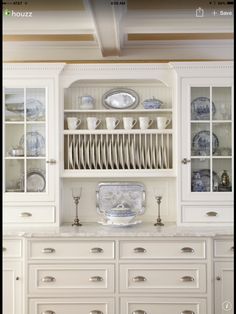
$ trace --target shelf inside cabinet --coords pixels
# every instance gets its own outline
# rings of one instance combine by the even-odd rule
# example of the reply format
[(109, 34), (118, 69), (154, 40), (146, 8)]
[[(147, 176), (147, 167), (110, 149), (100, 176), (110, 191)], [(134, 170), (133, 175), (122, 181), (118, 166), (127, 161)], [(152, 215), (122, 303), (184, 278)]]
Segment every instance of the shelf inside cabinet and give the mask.
[(71, 135), (88, 134), (86, 135), (93, 134), (104, 134), (102, 135), (111, 134), (136, 134), (171, 134), (173, 133), (172, 129), (166, 129), (162, 130), (154, 129), (145, 129), (147, 130), (133, 129), (129, 130), (121, 129), (110, 130), (104, 129), (100, 129), (90, 130), (82, 129), (80, 130), (64, 130), (64, 134), (67, 135)]

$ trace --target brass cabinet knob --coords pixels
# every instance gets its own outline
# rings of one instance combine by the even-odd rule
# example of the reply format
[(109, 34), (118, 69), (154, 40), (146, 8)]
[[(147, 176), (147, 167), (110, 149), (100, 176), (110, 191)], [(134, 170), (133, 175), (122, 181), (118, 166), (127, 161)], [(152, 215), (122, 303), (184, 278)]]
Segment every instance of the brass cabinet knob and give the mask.
[(184, 253), (193, 253), (194, 251), (194, 249), (190, 247), (185, 247), (181, 248), (181, 251)]
[(96, 248), (93, 248), (89, 251), (92, 253), (103, 253), (103, 249), (98, 247), (94, 247)]
[(220, 281), (221, 279), (220, 275), (219, 277), (218, 275), (216, 278), (217, 281)]
[(42, 282), (46, 282), (47, 283), (51, 282), (55, 282), (56, 280), (54, 277), (50, 276), (44, 276), (46, 277), (42, 278)]
[(233, 245), (230, 249), (230, 250), (234, 252), (234, 247)]
[(99, 276), (92, 276), (94, 277), (90, 277), (89, 280), (89, 281), (94, 282), (99, 282), (103, 281), (103, 278)]
[(55, 249), (53, 248), (43, 248), (41, 252), (44, 253), (54, 253), (55, 251)]
[(145, 277), (141, 276), (137, 276), (132, 279), (134, 282), (143, 282), (147, 280)]
[(181, 276), (181, 281), (184, 282), (190, 282), (194, 281), (194, 278), (191, 276), (183, 276), (182, 278)]
[(4, 252), (8, 249), (5, 247), (3, 247), (2, 250)]
[(51, 164), (55, 164), (56, 162), (56, 160), (54, 159), (50, 159), (46, 161), (46, 163)]
[(134, 250), (134, 253), (146, 253), (146, 249), (141, 247), (136, 247), (138, 248), (134, 248), (133, 252)]
[(19, 275), (18, 277), (17, 275), (16, 280), (19, 281), (20, 279)]
[(181, 162), (184, 164), (190, 163), (192, 161), (190, 159), (184, 158), (183, 158)]

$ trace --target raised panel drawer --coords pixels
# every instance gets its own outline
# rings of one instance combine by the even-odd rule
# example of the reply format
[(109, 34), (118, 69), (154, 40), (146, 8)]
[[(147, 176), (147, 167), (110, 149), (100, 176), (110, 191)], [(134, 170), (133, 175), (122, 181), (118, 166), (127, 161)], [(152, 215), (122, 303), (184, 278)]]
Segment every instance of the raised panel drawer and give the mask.
[(180, 240), (176, 241), (170, 240), (166, 241), (156, 240), (155, 242), (147, 241), (120, 241), (120, 259), (159, 259), (163, 258), (184, 259), (204, 259), (206, 256), (206, 245), (205, 241), (186, 241)]
[(233, 207), (231, 206), (196, 206), (190, 205), (192, 206), (184, 206), (182, 207), (183, 211), (183, 222), (204, 223), (232, 223), (233, 221)]
[(121, 298), (121, 312), (119, 313), (126, 314), (159, 314), (157, 313), (166, 314), (207, 314), (206, 307), (206, 299), (190, 298), (185, 299), (183, 298), (144, 298), (146, 297), (139, 298), (131, 297)]
[(53, 206), (29, 206), (15, 207), (9, 206), (5, 208), (4, 213), (4, 223), (19, 224), (24, 224), (43, 223), (54, 223), (55, 221), (55, 207)]
[(214, 256), (217, 257), (233, 257), (234, 253), (234, 241), (229, 239), (225, 239), (219, 240), (221, 239), (214, 241)]
[(114, 241), (94, 241), (72, 240), (67, 240), (62, 239), (58, 240), (44, 240), (36, 241), (36, 240), (29, 242), (29, 257), (32, 259), (38, 259), (49, 260), (53, 259), (57, 260), (62, 259), (89, 259), (93, 260), (104, 259), (114, 259)]
[(89, 298), (63, 299), (30, 299), (29, 304), (29, 313), (32, 314), (114, 314), (114, 300), (111, 298), (96, 298)]
[(102, 264), (95, 265), (89, 264), (61, 264), (59, 265), (52, 264), (48, 265), (29, 265), (29, 289), (30, 293), (50, 294), (63, 295), (69, 295), (87, 293), (108, 293), (114, 291), (114, 265)]
[(3, 253), (3, 257), (6, 258), (20, 258), (22, 255), (22, 241), (19, 239), (4, 239), (3, 242), (3, 247), (2, 249)]
[(120, 266), (120, 292), (132, 292), (136, 291), (145, 292), (174, 292), (183, 293), (181, 292), (190, 293), (202, 293), (206, 292), (206, 265), (202, 264), (166, 264), (157, 264), (153, 265), (149, 264), (135, 265), (124, 264)]

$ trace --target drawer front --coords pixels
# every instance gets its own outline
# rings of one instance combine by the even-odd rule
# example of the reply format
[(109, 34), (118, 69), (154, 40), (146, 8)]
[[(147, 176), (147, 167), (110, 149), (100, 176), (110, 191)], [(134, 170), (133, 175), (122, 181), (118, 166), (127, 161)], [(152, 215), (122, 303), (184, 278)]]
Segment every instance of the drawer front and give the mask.
[(15, 224), (19, 224), (46, 223), (54, 223), (55, 221), (55, 207), (53, 206), (30, 206), (14, 207), (10, 206), (5, 208), (4, 213), (4, 223)]
[(186, 299), (180, 298), (181, 299), (175, 298), (134, 298), (131, 297), (127, 298), (121, 298), (121, 312), (119, 313), (126, 314), (155, 314), (159, 313), (166, 314), (207, 314), (206, 307), (206, 299), (191, 298)]
[(54, 260), (61, 259), (89, 259), (93, 260), (104, 259), (114, 259), (114, 241), (97, 241), (67, 240), (62, 239), (58, 240), (51, 240), (29, 241), (29, 257), (32, 259)]
[(89, 298), (64, 299), (31, 299), (29, 302), (29, 313), (32, 314), (114, 314), (114, 300), (111, 298), (105, 298), (107, 299), (101, 298), (102, 299), (97, 298), (93, 298), (87, 299)]
[(156, 240), (155, 242), (147, 241), (120, 241), (120, 259), (141, 259), (170, 258), (177, 259), (175, 258), (186, 259), (202, 259), (206, 258), (206, 245), (205, 241), (185, 241), (181, 240), (177, 241), (170, 240), (166, 241), (162, 241)]
[(29, 265), (29, 293), (52, 294), (72, 295), (74, 293), (89, 293), (89, 294), (102, 292), (106, 293), (114, 291), (114, 265), (102, 264), (95, 265), (91, 264), (61, 264), (59, 265), (52, 264), (48, 265)]
[(229, 239), (219, 239), (214, 241), (214, 256), (217, 257), (233, 257), (234, 253), (234, 241)]
[(120, 288), (121, 292), (131, 292), (136, 291), (145, 292), (182, 292), (191, 293), (202, 292), (200, 293), (206, 292), (206, 265), (202, 264), (166, 264), (158, 264), (153, 265), (149, 264), (135, 265), (120, 265), (120, 277), (121, 279), (120, 284)]
[(19, 239), (4, 239), (3, 242), (3, 257), (6, 258), (20, 258), (22, 255), (22, 241)]
[(190, 205), (192, 206), (183, 206), (182, 208), (183, 218), (183, 222), (204, 223), (232, 223), (233, 221), (233, 207), (231, 206), (194, 206)]

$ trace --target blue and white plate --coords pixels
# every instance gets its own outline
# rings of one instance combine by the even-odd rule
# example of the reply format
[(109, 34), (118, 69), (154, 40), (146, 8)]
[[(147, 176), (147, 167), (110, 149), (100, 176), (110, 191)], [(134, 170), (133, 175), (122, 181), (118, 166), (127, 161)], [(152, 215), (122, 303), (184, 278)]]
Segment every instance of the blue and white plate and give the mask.
[[(210, 170), (208, 169), (201, 169), (199, 170), (194, 172), (192, 178), (192, 192), (210, 192)], [(212, 187), (214, 187), (215, 183), (219, 183), (219, 178), (217, 174), (213, 170), (213, 178)], [(197, 174), (197, 179), (196, 177)]]
[[(198, 97), (191, 102), (191, 119), (194, 120), (209, 120), (210, 118), (210, 99), (206, 97)], [(216, 111), (216, 109), (214, 104), (212, 101), (212, 115), (214, 115)]]
[[(204, 130), (199, 132), (193, 137), (192, 144), (192, 148), (195, 153), (194, 155), (210, 155), (210, 131)], [(219, 146), (219, 141), (217, 137), (213, 132), (212, 135), (212, 149), (213, 155)]]
[(30, 120), (41, 120), (45, 118), (45, 110), (44, 106), (39, 100), (32, 98), (28, 99), (27, 99), (26, 103), (26, 107), (27, 119)]
[[(38, 132), (36, 131), (32, 131), (34, 132), (27, 132), (26, 135), (26, 144), (27, 156), (44, 156), (45, 154), (45, 140), (43, 136)], [(20, 140), (19, 144), (23, 147), (24, 147), (24, 135), (23, 135)]]

